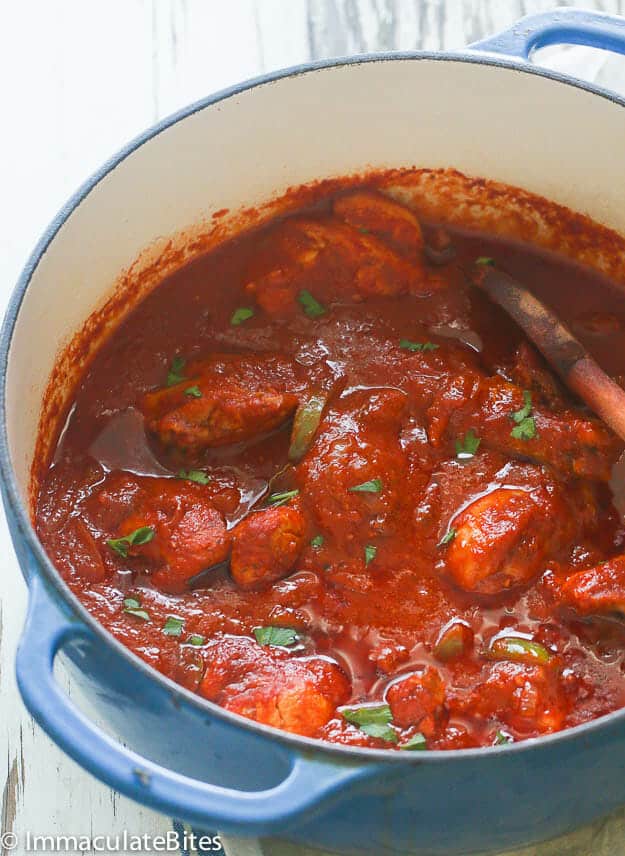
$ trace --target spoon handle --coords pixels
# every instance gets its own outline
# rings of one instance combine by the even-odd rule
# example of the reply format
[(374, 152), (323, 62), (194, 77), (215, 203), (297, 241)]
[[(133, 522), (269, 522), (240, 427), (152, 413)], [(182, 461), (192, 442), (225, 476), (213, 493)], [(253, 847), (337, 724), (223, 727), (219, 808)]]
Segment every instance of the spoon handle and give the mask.
[(625, 441), (625, 391), (603, 371), (565, 324), (542, 302), (507, 274), (489, 265), (483, 265), (477, 270), (473, 282), (512, 317), (541, 352), (550, 365), (560, 374), (567, 386), (583, 400), (593, 411)]

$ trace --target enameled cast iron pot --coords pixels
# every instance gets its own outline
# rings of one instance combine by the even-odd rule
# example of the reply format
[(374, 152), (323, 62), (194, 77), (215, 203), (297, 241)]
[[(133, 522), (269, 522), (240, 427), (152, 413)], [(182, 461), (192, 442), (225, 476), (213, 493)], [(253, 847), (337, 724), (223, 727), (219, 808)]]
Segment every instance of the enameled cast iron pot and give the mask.
[[(534, 47), (557, 43), (580, 43), (625, 53), (625, 21), (597, 14), (565, 10), (525, 19), (510, 30), (461, 54), (390, 54), (312, 64), (251, 81), (204, 100), (154, 127), (109, 162), (75, 195), (50, 226), (28, 262), (11, 301), (1, 336), (2, 406), (1, 466), (3, 495), (15, 546), (30, 592), (30, 609), (17, 657), (17, 675), (23, 699), (36, 720), (69, 755), (107, 784), (136, 800), (202, 828), (242, 835), (274, 835), (343, 852), (456, 854), (509, 847), (558, 835), (625, 803), (625, 709), (563, 733), (512, 746), (450, 752), (394, 753), (328, 745), (278, 732), (231, 714), (179, 687), (140, 661), (97, 624), (58, 577), (33, 531), (27, 508), (28, 478), (42, 396), (59, 345), (84, 322), (124, 266), (157, 237), (172, 234), (211, 209), (234, 208), (268, 198), (278, 190), (321, 177), (351, 173), (370, 165), (454, 166), (466, 173), (505, 181), (570, 206), (625, 234), (625, 100), (590, 86), (531, 66), (527, 61)], [(71, 703), (53, 677), (53, 662), (60, 652), (86, 699), (128, 748), (107, 735)]]

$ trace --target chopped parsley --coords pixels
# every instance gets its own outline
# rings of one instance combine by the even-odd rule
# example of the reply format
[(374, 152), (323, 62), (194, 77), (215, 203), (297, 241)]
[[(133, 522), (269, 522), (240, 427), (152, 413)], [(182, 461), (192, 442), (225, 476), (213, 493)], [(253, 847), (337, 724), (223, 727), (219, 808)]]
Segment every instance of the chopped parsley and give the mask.
[(481, 256), (476, 259), (475, 262), (476, 265), (489, 266), (494, 266), (495, 262), (493, 258), (489, 257)]
[(201, 398), (202, 394), (200, 389), (198, 385), (192, 385), (184, 390), (185, 396), (192, 398)]
[(377, 552), (377, 548), (372, 545), (366, 545), (364, 550), (365, 562), (366, 567), (375, 559)]
[(399, 749), (404, 750), (418, 751), (427, 749), (427, 742), (425, 736), (421, 732), (417, 732), (407, 741), (399, 746)]
[(299, 494), (299, 489), (292, 489), (294, 490), (273, 493), (269, 496), (266, 502), (266, 505), (271, 506), (279, 506), (284, 505)]
[(433, 351), (439, 348), (440, 346), (432, 342), (416, 342), (406, 339), (400, 339), (400, 348), (414, 352), (424, 352)]
[(437, 546), (440, 547), (444, 546), (448, 544), (455, 538), (456, 534), (456, 529), (452, 527), (447, 532), (440, 541)]
[(253, 317), (255, 313), (253, 309), (248, 307), (238, 307), (233, 313), (230, 320), (230, 325), (237, 326), (241, 324), (245, 321)]
[(322, 547), (324, 543), (324, 535), (317, 535), (311, 539), (310, 544), (313, 548), (318, 549)]
[(513, 438), (521, 440), (532, 440), (536, 435), (536, 429), (534, 417), (530, 415), (532, 410), (532, 396), (530, 391), (524, 390), (523, 392), (524, 406), (520, 409), (512, 414), (511, 417), (516, 424), (512, 429), (510, 434)]
[(388, 703), (341, 710), (341, 714), (347, 721), (356, 726), (369, 736), (377, 738), (394, 743), (398, 743), (398, 736), (391, 726), (392, 714)]
[(184, 619), (169, 615), (163, 628), (163, 634), (171, 636), (180, 637), (184, 626)]
[(186, 379), (182, 373), (186, 364), (186, 360), (179, 356), (173, 358), (167, 377), (166, 385), (169, 387), (176, 385)]
[(297, 298), (305, 314), (310, 318), (316, 318), (325, 314), (327, 309), (307, 290), (303, 288), (299, 293)]
[(514, 742), (514, 740), (512, 736), (500, 730), (499, 729), (496, 733), (493, 745), (502, 745)]
[(128, 535), (117, 539), (108, 539), (106, 543), (116, 553), (123, 558), (127, 558), (129, 550), (131, 546), (138, 546), (149, 543), (155, 537), (155, 531), (153, 527), (149, 526), (144, 526), (135, 530)]
[(188, 637), (187, 644), (199, 647), (205, 644), (205, 638), (201, 635), (197, 634), (193, 634)]
[(276, 646), (289, 647), (295, 645), (299, 639), (297, 632), (291, 628), (273, 626), (255, 627), (253, 631), (257, 642), (263, 646)]
[(201, 470), (194, 469), (186, 470), (183, 469), (178, 471), (178, 478), (190, 481), (202, 485), (208, 484), (211, 480), (208, 474)]
[(150, 617), (146, 610), (141, 608), (141, 603), (137, 598), (129, 597), (124, 600), (123, 605), (123, 612), (145, 621), (150, 621)]
[(380, 493), (383, 487), (383, 481), (379, 478), (375, 478), (349, 488), (349, 492), (366, 493)]
[(477, 451), (481, 443), (481, 439), (476, 435), (472, 428), (463, 436), (457, 439), (455, 445), (457, 458), (463, 458), (472, 457)]

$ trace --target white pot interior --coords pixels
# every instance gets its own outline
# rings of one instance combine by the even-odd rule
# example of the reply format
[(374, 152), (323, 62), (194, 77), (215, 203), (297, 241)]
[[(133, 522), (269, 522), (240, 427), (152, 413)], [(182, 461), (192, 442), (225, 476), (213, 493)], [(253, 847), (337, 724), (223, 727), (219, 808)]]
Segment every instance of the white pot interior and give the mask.
[[(565, 205), (625, 234), (625, 183), (617, 179), (625, 140), (625, 111), (619, 104), (567, 84), (514, 69), (443, 59), (400, 60), (359, 63), (323, 69), (263, 84), (203, 108), (152, 138), (110, 171), (72, 212), (38, 263), (20, 310), (12, 341), (7, 379), (8, 435), (11, 455), (23, 499), (28, 500), (29, 480), (43, 398), (54, 362), (92, 312), (112, 294), (122, 273), (144, 252), (135, 274), (157, 256), (172, 235), (183, 241), (189, 227), (206, 231), (213, 213), (262, 203), (284, 192), (290, 186), (376, 167), (454, 167), (462, 172), (511, 184)], [(54, 390), (55, 406), (61, 403), (73, 367), (67, 365)], [(138, 298), (154, 279), (130, 277), (125, 281)], [(416, 189), (415, 204), (429, 207), (422, 194), (437, 194), (431, 182)], [(463, 208), (467, 218), (479, 226), (481, 214), (468, 197)], [(625, 278), (625, 253), (619, 248), (618, 268)], [(491, 204), (489, 229), (498, 231)]]

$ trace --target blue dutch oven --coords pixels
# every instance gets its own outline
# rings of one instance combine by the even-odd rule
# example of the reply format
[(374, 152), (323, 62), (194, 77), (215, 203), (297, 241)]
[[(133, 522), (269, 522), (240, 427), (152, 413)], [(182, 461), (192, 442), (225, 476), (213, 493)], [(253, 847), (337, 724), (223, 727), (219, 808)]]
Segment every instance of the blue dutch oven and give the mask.
[[(1, 470), (4, 501), (17, 554), (29, 588), (30, 607), (17, 657), (17, 678), (25, 704), (39, 724), (65, 752), (101, 780), (134, 800), (203, 828), (239, 835), (270, 835), (346, 853), (453, 854), (502, 849), (555, 836), (625, 804), (625, 710), (568, 731), (510, 746), (451, 752), (395, 753), (321, 744), (248, 721), (199, 698), (157, 673), (118, 643), (72, 595), (47, 558), (32, 527), (28, 505), (30, 472), (44, 392), (57, 354), (110, 292), (121, 270), (159, 250), (167, 236), (184, 234), (217, 211), (262, 202), (292, 185), (375, 167), (401, 166), (456, 167), (463, 172), (516, 185), (579, 210), (625, 234), (625, 184), (622, 173), (625, 144), (625, 102), (611, 93), (530, 65), (533, 49), (556, 43), (577, 43), (625, 53), (625, 20), (571, 9), (524, 19), (507, 31), (460, 53), (375, 55), (311, 64), (256, 79), (203, 100), (154, 127), (111, 160), (77, 192), (48, 229), (27, 264), (9, 306), (1, 337), (2, 400)], [(59, 654), (89, 707), (88, 716), (70, 700), (54, 678), (53, 663)], [(93, 709), (119, 740), (92, 724)], [(52, 394), (62, 403), (67, 371)]]

